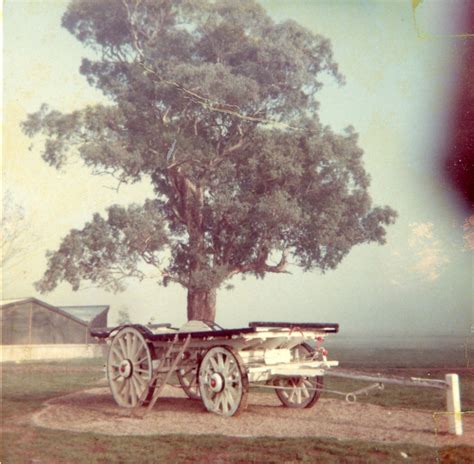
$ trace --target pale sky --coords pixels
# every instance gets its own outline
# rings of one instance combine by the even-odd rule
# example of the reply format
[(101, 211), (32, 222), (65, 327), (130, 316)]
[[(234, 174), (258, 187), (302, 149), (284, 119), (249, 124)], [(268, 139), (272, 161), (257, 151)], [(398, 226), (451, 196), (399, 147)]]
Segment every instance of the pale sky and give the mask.
[[(320, 95), (322, 121), (338, 131), (351, 124), (359, 134), (367, 171), (372, 175), (371, 194), (375, 205), (391, 205), (400, 214), (397, 223), (389, 228), (386, 246), (368, 245), (356, 247), (335, 271), (304, 273), (293, 267), (291, 275), (271, 275), (262, 280), (234, 278), (235, 290), (218, 292), (217, 322), (226, 327), (245, 327), (250, 320), (339, 322), (343, 333), (366, 331), (370, 334), (390, 333), (467, 334), (473, 321), (472, 254), (464, 248), (462, 233), (463, 215), (436, 170), (436, 163), (443, 152), (445, 131), (449, 123), (450, 98), (456, 75), (456, 39), (445, 35), (458, 33), (459, 23), (443, 22), (442, 18), (454, 18), (457, 13), (440, 11), (439, 3), (452, 7), (451, 2), (423, 2), (413, 16), (411, 1), (347, 2), (340, 1), (266, 0), (261, 2), (277, 21), (291, 18), (332, 40), (335, 59), (348, 82), (342, 88), (330, 81)], [(126, 306), (136, 322), (146, 322), (153, 316), (156, 322), (184, 323), (186, 316), (186, 294), (178, 286), (160, 287), (152, 280), (131, 283), (125, 292), (117, 295), (91, 288), (75, 292), (65, 283), (48, 295), (38, 295), (32, 285), (45, 271), (46, 249), (56, 249), (61, 239), (72, 228), (81, 228), (95, 211), (104, 212), (108, 205), (141, 202), (153, 193), (148, 183), (113, 191), (113, 179), (91, 176), (78, 160), (60, 173), (41, 160), (41, 140), (34, 143), (22, 134), (19, 125), (29, 112), (35, 112), (43, 102), (56, 109), (70, 111), (101, 100), (101, 95), (89, 87), (78, 71), (81, 57), (90, 53), (59, 24), (67, 2), (8, 0), (4, 4), (3, 182), (2, 188), (10, 190), (16, 202), (24, 207), (30, 225), (31, 245), (26, 256), (18, 265), (4, 272), (3, 298), (34, 296), (52, 304), (65, 305), (111, 304), (111, 323), (117, 310)]]

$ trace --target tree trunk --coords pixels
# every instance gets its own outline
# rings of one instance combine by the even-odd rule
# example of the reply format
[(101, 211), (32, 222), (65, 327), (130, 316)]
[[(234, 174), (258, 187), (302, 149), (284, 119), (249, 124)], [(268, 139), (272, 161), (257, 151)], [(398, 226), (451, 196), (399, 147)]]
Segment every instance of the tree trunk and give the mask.
[(207, 290), (193, 289), (188, 289), (187, 300), (187, 312), (188, 320), (192, 320), (215, 321), (216, 305), (216, 289)]

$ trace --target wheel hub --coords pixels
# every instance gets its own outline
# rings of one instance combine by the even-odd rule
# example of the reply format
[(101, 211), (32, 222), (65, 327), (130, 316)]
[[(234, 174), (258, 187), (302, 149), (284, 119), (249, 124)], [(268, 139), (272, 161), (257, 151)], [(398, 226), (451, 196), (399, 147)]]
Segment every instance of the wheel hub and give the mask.
[(127, 359), (125, 359), (120, 363), (119, 368), (119, 372), (121, 376), (125, 378), (129, 378), (132, 374), (133, 370), (133, 366), (131, 361)]
[(210, 377), (209, 385), (211, 390), (215, 393), (219, 393), (223, 390), (224, 386), (224, 379), (221, 374), (217, 373), (213, 373)]

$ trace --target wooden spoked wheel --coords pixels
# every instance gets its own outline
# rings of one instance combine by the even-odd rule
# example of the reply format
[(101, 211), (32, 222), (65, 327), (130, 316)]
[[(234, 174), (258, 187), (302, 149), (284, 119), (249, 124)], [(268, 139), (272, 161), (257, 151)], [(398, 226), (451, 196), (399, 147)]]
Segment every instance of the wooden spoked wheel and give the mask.
[[(291, 408), (307, 408), (311, 407), (317, 402), (320, 397), (323, 386), (323, 376), (317, 376), (315, 377), (283, 377), (275, 379), (274, 385), (278, 387), (275, 391), (278, 397), (284, 406)], [(309, 345), (304, 343), (292, 349), (292, 362), (304, 361), (313, 351)]]
[[(195, 365), (188, 366), (181, 368), (177, 371), (177, 376), (180, 384), (182, 388), (186, 394), (190, 399), (200, 399), (200, 395), (198, 383), (198, 376), (197, 374), (198, 370), (197, 359), (194, 359)], [(188, 361), (192, 357), (189, 353), (186, 353)]]
[(142, 334), (137, 330), (131, 327), (125, 327), (118, 332), (113, 339), (109, 351), (107, 365), (107, 375), (110, 388), (114, 398), (118, 405), (129, 408), (137, 406), (141, 398), (143, 404), (147, 404), (153, 395), (154, 387), (149, 387), (153, 369), (152, 363), (153, 357), (152, 349), (148, 345)]
[(214, 413), (225, 416), (232, 416), (237, 415), (247, 407), (248, 383), (247, 373), (243, 366), (239, 356), (229, 347), (215, 347), (208, 350), (201, 362), (199, 369), (199, 388), (202, 401), (207, 410)]

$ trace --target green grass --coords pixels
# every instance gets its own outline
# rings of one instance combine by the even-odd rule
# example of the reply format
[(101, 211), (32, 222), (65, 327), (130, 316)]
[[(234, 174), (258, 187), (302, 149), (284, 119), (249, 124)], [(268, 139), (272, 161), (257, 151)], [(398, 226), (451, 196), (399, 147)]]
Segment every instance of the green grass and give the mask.
[(40, 408), (45, 401), (54, 397), (97, 385), (104, 377), (102, 360), (96, 359), (92, 360), (74, 360), (66, 362), (27, 362), (19, 364), (8, 363), (2, 365), (2, 383), (1, 387), (2, 397), (2, 414), (3, 420), (16, 416), (30, 413)]
[[(97, 386), (103, 380), (102, 361), (8, 364), (2, 365), (2, 405), (3, 421), (2, 442), (4, 446), (0, 455), (1, 464), (30, 463), (35, 460), (41, 463), (191, 463), (212, 461), (216, 463), (280, 463), (303, 462), (333, 463), (426, 462), (466, 463), (474, 461), (474, 449), (466, 446), (447, 447), (437, 450), (429, 447), (407, 444), (384, 444), (359, 441), (316, 438), (293, 439), (261, 438), (250, 439), (225, 437), (216, 435), (192, 436), (185, 435), (116, 437), (96, 434), (64, 432), (34, 427), (24, 420), (25, 415), (40, 409), (44, 401), (70, 392)], [(444, 400), (412, 389), (392, 387), (394, 388), (361, 400), (384, 405), (426, 409), (444, 409)], [(328, 378), (326, 387), (348, 391), (360, 387), (347, 380)], [(462, 375), (462, 383), (467, 393), (467, 400), (472, 402), (473, 375)], [(410, 460), (402, 459), (401, 452), (408, 453)], [(415, 372), (410, 370), (410, 375), (421, 376)]]
[(379, 368), (418, 368), (423, 367), (428, 368), (473, 367), (474, 357), (474, 350), (472, 346), (462, 345), (454, 349), (418, 348), (420, 349), (402, 348), (378, 348), (356, 347), (353, 349), (347, 347), (337, 346), (337, 339), (328, 347), (330, 358), (338, 360), (343, 367), (348, 368), (356, 367)]
[(42, 429), (30, 429), (27, 433), (11, 432), (4, 433), (4, 441), (9, 444), (1, 462), (10, 464), (30, 462), (34, 459), (46, 463), (162, 463), (196, 463), (212, 461), (214, 463), (288, 463), (292, 462), (325, 463), (374, 463), (407, 462), (401, 456), (401, 452), (408, 454), (412, 462), (432, 463), (441, 458), (441, 462), (467, 463), (470, 451), (468, 447), (438, 450), (428, 447), (413, 445), (384, 445), (375, 443), (330, 439), (287, 439), (265, 438), (247, 439), (216, 436), (193, 436), (175, 435), (159, 437), (114, 437), (53, 431)]
[[(444, 390), (415, 387), (403, 387), (395, 385), (386, 384), (383, 390), (374, 390), (367, 395), (362, 394), (356, 398), (358, 402), (366, 402), (382, 406), (437, 411), (444, 411), (446, 407), (446, 394)], [(474, 411), (474, 369), (422, 369), (364, 369), (364, 372), (430, 379), (439, 379), (444, 380), (445, 373), (458, 373), (460, 377), (462, 405), (462, 411)], [(324, 389), (348, 392), (357, 390), (370, 385), (370, 383), (327, 376), (324, 380)], [(345, 397), (323, 392), (324, 397)]]

